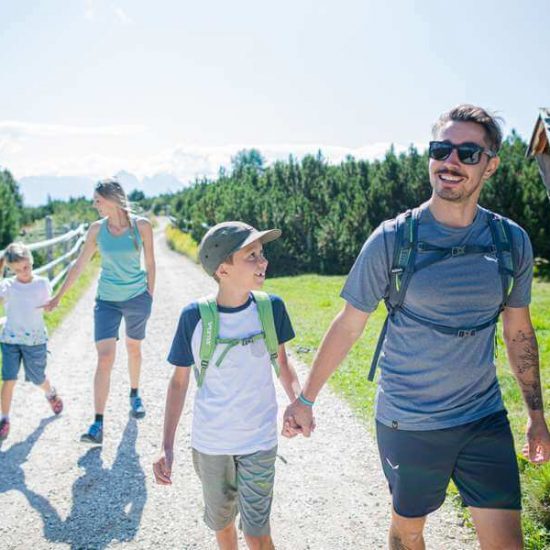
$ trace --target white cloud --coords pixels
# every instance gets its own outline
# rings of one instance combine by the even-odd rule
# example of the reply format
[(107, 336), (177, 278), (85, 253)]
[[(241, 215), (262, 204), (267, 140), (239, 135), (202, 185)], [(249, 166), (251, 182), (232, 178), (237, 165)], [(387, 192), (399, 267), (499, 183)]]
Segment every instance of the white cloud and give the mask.
[(136, 135), (145, 132), (145, 127), (140, 125), (122, 125), (88, 126), (60, 125), (52, 124), (30, 123), (19, 121), (0, 121), (0, 140), (2, 137), (16, 139), (31, 137), (53, 138), (62, 137), (87, 136), (113, 136), (115, 137)]
[(131, 18), (122, 8), (115, 6), (114, 8), (114, 12), (120, 22), (125, 25), (130, 25), (134, 23), (134, 22)]
[[(144, 160), (139, 169), (130, 170), (146, 175), (162, 172), (172, 174), (182, 181), (188, 181), (201, 176), (212, 177), (217, 175), (220, 167), (228, 168), (231, 164), (231, 159), (239, 150), (255, 148), (259, 150), (269, 164), (279, 160), (286, 160), (291, 156), (300, 159), (309, 154), (315, 155), (320, 151), (325, 159), (332, 164), (337, 164), (345, 160), (346, 156), (352, 156), (358, 159), (367, 159), (371, 160), (383, 157), (390, 147), (391, 143), (376, 143), (354, 148), (342, 146), (315, 144), (266, 144), (262, 145), (236, 144), (213, 147), (206, 147), (186, 145), (181, 145), (160, 154)], [(407, 150), (410, 145), (394, 144), (395, 151), (399, 153)], [(415, 144), (420, 151), (424, 148), (424, 144)]]
[(95, 0), (85, 0), (85, 7), (84, 14), (85, 18), (89, 20), (93, 20), (95, 16)]

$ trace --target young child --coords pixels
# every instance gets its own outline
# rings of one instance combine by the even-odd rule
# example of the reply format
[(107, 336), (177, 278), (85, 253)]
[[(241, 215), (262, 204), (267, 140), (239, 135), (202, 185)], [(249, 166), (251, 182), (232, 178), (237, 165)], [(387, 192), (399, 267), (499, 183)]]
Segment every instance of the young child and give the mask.
[[(187, 392), (191, 368), (194, 364), (198, 384), (193, 413), (191, 445), (195, 470), (202, 484), (205, 505), (204, 522), (215, 532), (219, 548), (237, 549), (237, 534), (234, 523), (236, 514), (240, 512), (241, 526), (249, 548), (273, 549), (269, 521), (273, 491), (277, 445), (277, 405), (271, 365), (280, 369), (280, 381), (291, 402), (300, 395), (300, 386), (294, 369), (288, 361), (284, 344), (295, 336), (282, 299), (275, 296), (257, 292), (264, 284), (268, 262), (263, 254), (263, 244), (278, 238), (281, 233), (278, 229), (259, 231), (241, 222), (225, 222), (210, 229), (201, 241), (199, 255), (202, 266), (218, 283), (217, 296), (190, 303), (182, 312), (168, 359), (175, 367), (168, 389), (163, 433), (162, 454), (153, 466), (156, 482), (166, 485), (171, 484), (174, 438)], [(272, 330), (267, 329), (266, 315), (259, 312), (266, 306), (273, 313)], [(209, 361), (204, 359), (204, 348), (209, 341), (214, 343), (215, 349)], [(295, 435), (288, 426), (284, 428), (283, 435)], [(212, 316), (204, 314), (205, 303)]]
[(4, 302), (6, 314), (6, 321), (0, 332), (0, 342), (2, 354), (2, 385), (0, 397), (1, 404), (0, 441), (7, 438), (10, 428), (9, 416), (14, 389), (21, 363), (23, 362), (26, 379), (39, 386), (44, 392), (54, 414), (59, 415), (63, 409), (63, 402), (45, 375), (47, 359), (47, 332), (44, 325), (42, 307), (50, 299), (51, 291), (49, 280), (45, 278), (34, 275), (32, 271), (33, 259), (31, 251), (23, 243), (12, 243), (5, 250), (4, 257), (0, 262), (0, 278), (3, 272), (4, 264), (14, 273), (14, 277), (0, 281), (0, 303)]

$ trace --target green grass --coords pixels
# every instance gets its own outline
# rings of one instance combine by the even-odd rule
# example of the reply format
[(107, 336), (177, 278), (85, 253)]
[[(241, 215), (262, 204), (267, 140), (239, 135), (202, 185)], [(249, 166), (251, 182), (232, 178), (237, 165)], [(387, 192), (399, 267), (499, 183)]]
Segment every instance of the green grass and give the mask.
[(183, 232), (177, 228), (171, 225), (168, 225), (165, 230), (168, 245), (172, 249), (188, 257), (198, 264), (198, 245), (189, 234)]
[[(344, 301), (338, 297), (346, 277), (334, 276), (303, 275), (273, 279), (266, 282), (265, 289), (284, 298), (297, 335), (291, 346), (309, 366), (322, 338), (335, 315), (343, 308)], [(334, 389), (345, 397), (357, 414), (372, 425), (374, 398), (376, 386), (366, 380), (372, 356), (385, 315), (385, 309), (382, 304), (369, 319), (366, 330), (329, 382)], [(535, 467), (520, 458), (524, 504), (524, 530), (527, 550), (542, 550), (550, 547), (550, 465)], [(539, 343), (543, 389), (545, 402), (550, 408), (550, 283), (534, 281), (531, 312)], [(518, 454), (525, 440), (524, 434), (526, 419), (525, 409), (519, 388), (507, 364), (505, 349), (501, 337), (499, 337), (499, 352), (497, 360), (498, 375), (516, 443)], [(450, 488), (450, 494), (454, 496), (457, 490)]]

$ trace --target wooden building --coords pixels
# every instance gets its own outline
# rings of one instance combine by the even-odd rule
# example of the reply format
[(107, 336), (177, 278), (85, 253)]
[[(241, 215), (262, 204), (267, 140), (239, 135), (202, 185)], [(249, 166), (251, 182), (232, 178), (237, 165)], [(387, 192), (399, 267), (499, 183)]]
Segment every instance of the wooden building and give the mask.
[(547, 192), (550, 198), (550, 108), (540, 108), (539, 115), (529, 145), (527, 152), (527, 156), (534, 156), (538, 163), (542, 179), (547, 189)]

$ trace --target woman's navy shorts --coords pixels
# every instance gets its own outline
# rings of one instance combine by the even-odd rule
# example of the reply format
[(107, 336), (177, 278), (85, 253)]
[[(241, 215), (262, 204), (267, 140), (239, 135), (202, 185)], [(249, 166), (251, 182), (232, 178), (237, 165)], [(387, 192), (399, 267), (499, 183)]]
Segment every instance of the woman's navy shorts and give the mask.
[(412, 518), (425, 516), (440, 507), (444, 501), (449, 481), (453, 480), (465, 504), (472, 507), (517, 510), (521, 510), (521, 496), (518, 468), (513, 439), (506, 411), (501, 411), (467, 424), (445, 429), (425, 431), (412, 431), (393, 429), (377, 421), (377, 437), (380, 456), (392, 496), (394, 509), (398, 515)]
[(148, 290), (126, 301), (107, 301), (97, 298), (94, 310), (94, 338), (96, 342), (107, 339), (114, 338), (118, 339), (118, 334), (120, 325), (123, 317), (125, 322), (127, 337), (137, 340), (144, 340), (146, 331), (146, 325), (151, 313), (152, 297)]

